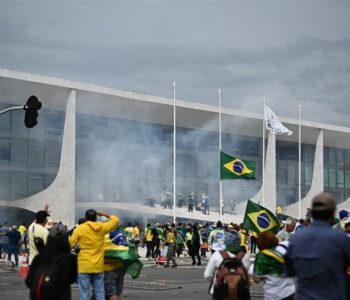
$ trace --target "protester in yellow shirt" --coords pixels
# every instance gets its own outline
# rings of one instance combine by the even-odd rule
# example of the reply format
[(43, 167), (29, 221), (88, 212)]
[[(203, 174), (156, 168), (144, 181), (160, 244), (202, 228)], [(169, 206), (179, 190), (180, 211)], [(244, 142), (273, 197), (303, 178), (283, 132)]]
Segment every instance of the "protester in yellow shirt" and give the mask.
[(173, 267), (177, 267), (175, 256), (176, 240), (174, 234), (170, 228), (166, 228), (166, 244), (168, 247), (167, 257), (167, 261), (164, 267), (169, 267), (170, 260), (172, 261), (173, 265)]
[(245, 253), (248, 253), (248, 233), (245, 229), (241, 228), (239, 231), (241, 239), (241, 251)]
[(140, 224), (138, 223), (136, 223), (135, 227), (133, 229), (133, 234), (135, 247), (135, 251), (138, 258), (140, 258), (139, 254), (138, 253), (138, 248), (140, 240)]
[[(78, 255), (78, 281), (80, 292), (80, 299), (89, 299), (89, 291), (90, 285), (92, 285), (95, 299), (98, 300), (105, 300), (104, 281), (104, 245), (105, 235), (115, 229), (119, 223), (119, 218), (104, 212), (97, 213), (94, 209), (90, 209), (86, 211), (85, 216), (86, 222), (78, 226), (73, 233), (70, 239), (70, 246), (72, 248), (79, 244), (80, 248)], [(97, 215), (109, 218), (108, 222), (103, 223), (101, 222), (97, 222)]]
[[(27, 232), (26, 223), (23, 223), (19, 226), (18, 231), (20, 232), (21, 236), (21, 244), (25, 246), (25, 248), (28, 248), (26, 246), (25, 241), (25, 237)], [(27, 251), (27, 249), (26, 249), (26, 253)]]
[(146, 258), (151, 259), (153, 256), (154, 258), (154, 253), (152, 243), (153, 237), (151, 224), (147, 224), (147, 228), (146, 226), (145, 231), (146, 243), (147, 247)]

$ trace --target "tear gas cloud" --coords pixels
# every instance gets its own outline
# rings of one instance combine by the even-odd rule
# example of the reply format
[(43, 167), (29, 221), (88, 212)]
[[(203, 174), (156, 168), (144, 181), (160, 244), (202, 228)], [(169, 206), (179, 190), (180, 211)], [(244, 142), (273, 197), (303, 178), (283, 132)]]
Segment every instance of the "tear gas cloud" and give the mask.
[[(173, 176), (173, 125), (165, 125), (111, 118), (99, 117), (77, 114), (77, 164), (76, 193), (77, 201), (86, 202), (94, 201), (142, 203), (147, 203), (146, 199), (152, 198), (159, 204), (161, 194), (167, 187), (172, 194)], [(176, 175), (176, 192), (183, 192), (186, 202), (189, 193), (194, 192), (198, 200), (201, 194), (205, 193), (209, 196), (211, 209), (218, 209), (219, 203), (219, 133), (212, 128), (218, 128), (218, 118), (216, 117), (198, 128), (194, 129), (177, 126)], [(257, 165), (257, 175), (260, 171), (259, 158), (262, 139), (242, 137), (228, 133), (222, 133), (222, 150), (242, 159), (255, 161)], [(223, 183), (223, 194), (225, 205), (228, 209), (232, 197), (238, 202), (244, 201), (255, 195), (259, 188), (261, 181), (230, 180)]]

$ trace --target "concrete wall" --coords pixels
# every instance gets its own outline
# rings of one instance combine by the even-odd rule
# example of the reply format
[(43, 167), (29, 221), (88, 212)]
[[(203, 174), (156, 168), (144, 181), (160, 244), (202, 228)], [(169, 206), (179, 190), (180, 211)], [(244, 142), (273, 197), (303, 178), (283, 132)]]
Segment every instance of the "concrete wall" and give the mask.
[(34, 195), (24, 199), (14, 200), (6, 200), (0, 201), (0, 206), (18, 207), (35, 212), (44, 208), (45, 204), (49, 204), (52, 218), (56, 221), (61, 221), (69, 227), (73, 226), (75, 223), (75, 160), (76, 112), (76, 91), (72, 90), (69, 94), (66, 111), (61, 153), (59, 170), (55, 179), (51, 185), (46, 189)]
[[(263, 199), (263, 190), (264, 186), (262, 185), (260, 189), (256, 195), (249, 200), (251, 200), (267, 208), (273, 212), (275, 212), (276, 206), (276, 139), (275, 134), (269, 132), (267, 146), (266, 150), (265, 167), (265, 179), (264, 202)], [(247, 202), (247, 200), (237, 205), (236, 212), (238, 214), (244, 214)]]

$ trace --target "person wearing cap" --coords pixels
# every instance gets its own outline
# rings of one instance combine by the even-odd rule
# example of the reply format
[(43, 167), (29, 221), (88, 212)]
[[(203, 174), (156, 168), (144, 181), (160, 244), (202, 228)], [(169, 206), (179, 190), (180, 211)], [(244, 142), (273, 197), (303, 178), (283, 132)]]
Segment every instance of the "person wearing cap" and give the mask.
[(334, 219), (336, 208), (336, 202), (334, 197), (328, 193), (320, 193), (313, 198), (311, 208), (311, 213), (313, 220), (311, 226), (299, 231), (291, 238), (286, 257), (285, 257), (288, 275), (297, 277), (297, 290), (296, 295), (298, 300), (346, 300), (346, 280), (347, 278), (346, 269), (350, 264), (350, 240), (345, 233), (339, 230), (335, 230), (330, 226)]
[[(105, 300), (104, 281), (104, 243), (106, 234), (116, 229), (119, 224), (119, 218), (104, 212), (97, 212), (92, 209), (86, 210), (85, 217), (86, 221), (75, 229), (70, 239), (70, 247), (73, 248), (78, 244), (80, 245), (80, 250), (78, 254), (78, 282), (80, 293), (80, 300), (89, 300), (89, 291), (90, 285), (92, 285), (95, 299), (98, 300)], [(105, 217), (109, 219), (107, 222), (97, 222), (97, 215)]]
[(35, 220), (29, 227), (28, 230), (28, 234), (29, 256), (29, 264), (30, 266), (35, 256), (39, 254), (39, 253), (46, 244), (49, 233), (48, 229), (46, 228), (45, 227), (46, 222), (49, 215), (47, 211), (45, 210), (41, 210), (36, 213)]
[(287, 218), (284, 228), (278, 232), (276, 236), (280, 242), (287, 241), (289, 241), (291, 237), (292, 236), (296, 226), (296, 222), (291, 218)]
[(349, 212), (346, 210), (340, 210), (339, 213), (339, 222), (337, 222), (333, 227), (334, 229), (343, 230), (344, 232), (345, 228), (345, 223), (346, 225), (349, 221), (350, 222), (349, 216)]

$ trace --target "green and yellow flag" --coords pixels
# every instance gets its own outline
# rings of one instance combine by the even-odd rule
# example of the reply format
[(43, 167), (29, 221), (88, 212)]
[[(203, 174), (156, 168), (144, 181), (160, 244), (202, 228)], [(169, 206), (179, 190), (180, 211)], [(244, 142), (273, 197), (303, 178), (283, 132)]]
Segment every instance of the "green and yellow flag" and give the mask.
[(241, 160), (237, 158), (231, 156), (221, 151), (220, 154), (220, 180), (227, 179), (244, 179), (248, 180), (251, 179), (256, 179), (255, 174), (256, 169), (255, 162)]
[(137, 279), (141, 272), (143, 267), (143, 263), (138, 259), (135, 250), (134, 245), (130, 242), (128, 246), (121, 245), (117, 245), (113, 243), (108, 234), (105, 235), (104, 252), (105, 262), (106, 264), (106, 259), (111, 260), (117, 260), (122, 263), (126, 272), (131, 275), (132, 279)]
[(256, 233), (260, 233), (266, 231), (271, 231), (275, 233), (279, 230), (280, 226), (279, 222), (273, 213), (269, 210), (249, 200), (248, 201), (245, 213), (243, 224), (243, 228), (249, 230), (255, 231)]

